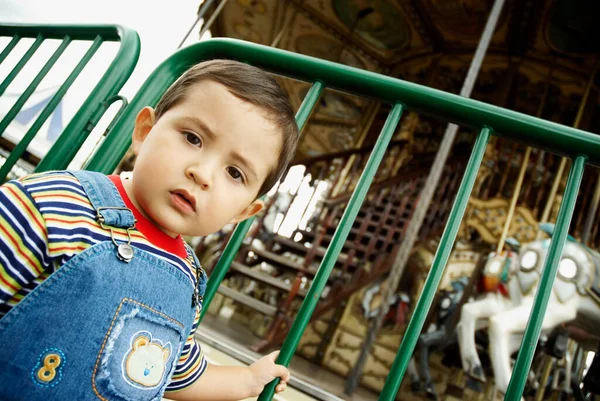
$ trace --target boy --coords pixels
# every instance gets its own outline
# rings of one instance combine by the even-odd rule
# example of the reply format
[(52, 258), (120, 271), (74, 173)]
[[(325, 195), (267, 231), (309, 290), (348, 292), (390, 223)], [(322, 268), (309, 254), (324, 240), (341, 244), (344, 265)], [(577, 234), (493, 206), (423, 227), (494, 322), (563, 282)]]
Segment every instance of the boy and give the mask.
[(168, 89), (154, 110), (147, 106), (137, 115), (131, 144), (137, 159), (130, 179), (87, 172), (51, 172), (28, 176), (0, 187), (0, 386), (0, 400), (30, 400), (160, 400), (162, 396), (176, 400), (236, 400), (258, 395), (266, 384), (279, 376), (277, 392), (283, 391), (289, 378), (288, 369), (274, 363), (277, 353), (268, 354), (249, 367), (226, 367), (207, 364), (194, 337), (207, 279), (190, 247), (182, 239), (182, 235), (203, 236), (257, 214), (265, 206), (259, 198), (275, 184), (293, 155), (298, 139), (298, 130), (290, 103), (275, 81), (259, 69), (234, 61), (214, 60), (193, 67)]

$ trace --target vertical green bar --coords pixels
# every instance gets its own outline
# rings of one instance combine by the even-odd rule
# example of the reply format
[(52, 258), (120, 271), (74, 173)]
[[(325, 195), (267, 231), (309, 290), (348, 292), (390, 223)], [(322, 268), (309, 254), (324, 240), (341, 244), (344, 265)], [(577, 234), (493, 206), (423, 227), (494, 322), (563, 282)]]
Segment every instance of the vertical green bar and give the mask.
[(478, 172), (480, 167), (491, 132), (490, 128), (485, 127), (480, 132), (476, 141), (460, 186), (445, 229), (443, 233), (429, 273), (424, 285), (422, 293), (416, 305), (414, 313), (410, 321), (397, 354), (379, 398), (379, 401), (390, 401), (395, 399), (410, 359), (439, 284), (452, 249)]
[(30, 59), (40, 46), (44, 40), (43, 36), (40, 34), (38, 34), (34, 42), (23, 56), (21, 59), (7, 76), (0, 86), (0, 97), (6, 89)]
[[(0, 123), (0, 137), (9, 124), (19, 112), (27, 101), (56, 62), (60, 57), (71, 42), (71, 38), (67, 35), (63, 40), (59, 47), (55, 51), (18, 99), (5, 116)], [(1, 172), (0, 174), (0, 183), (3, 179)]]
[(571, 167), (563, 199), (559, 211), (555, 228), (553, 232), (547, 257), (542, 272), (540, 282), (526, 329), (522, 340), (517, 358), (504, 400), (517, 401), (521, 399), (541, 329), (544, 316), (566, 239), (574, 210), (579, 189), (584, 171), (584, 167), (587, 160), (586, 156), (578, 156)]
[[(208, 310), (208, 307), (213, 299), (235, 256), (254, 220), (254, 217), (242, 221), (238, 224), (233, 233), (210, 277), (208, 281), (204, 296), (203, 305), (200, 317), (200, 322)], [(308, 92), (296, 114), (296, 121), (300, 132), (305, 125), (325, 86), (320, 82), (315, 82)]]
[(0, 54), (0, 64), (3, 62), (8, 55), (16, 46), (20, 40), (21, 39), (20, 35), (16, 34), (15, 34), (11, 40), (3, 50)]
[(297, 112), (296, 117), (296, 122), (300, 131), (301, 133), (304, 127), (324, 89), (324, 83), (317, 81), (311, 87)]
[[(368, 192), (369, 188), (386, 151), (388, 145), (395, 131), (405, 106), (397, 103), (392, 109), (387, 119), (353, 193), (343, 214), (329, 246), (326, 251), (320, 266), (307, 293), (298, 313), (283, 344), (279, 355), (277, 359), (277, 363), (288, 366), (314, 311), (340, 252), (352, 227), (354, 221)], [(267, 385), (257, 401), (267, 401), (272, 399), (277, 384), (280, 379), (276, 379)]]

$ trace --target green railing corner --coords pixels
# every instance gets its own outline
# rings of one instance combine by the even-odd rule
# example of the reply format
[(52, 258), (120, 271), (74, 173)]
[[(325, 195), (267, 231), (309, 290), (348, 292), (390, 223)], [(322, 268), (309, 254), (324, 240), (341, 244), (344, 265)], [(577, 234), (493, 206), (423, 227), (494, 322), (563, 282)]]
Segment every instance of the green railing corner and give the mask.
[(140, 46), (139, 36), (134, 30), (116, 25), (50, 25), (0, 24), (0, 36), (8, 36), (12, 38), (0, 55), (0, 63), (4, 60), (22, 38), (35, 38), (34, 42), (0, 85), (0, 96), (46, 39), (61, 39), (62, 43), (42, 68), (0, 123), (0, 136), (66, 49), (74, 40), (91, 41), (91, 46), (64, 81), (26, 133), (23, 139), (17, 144), (0, 170), (0, 180), (3, 180), (57, 106), (71, 86), (102, 44), (107, 41), (120, 42), (119, 49), (107, 70), (47, 154), (36, 167), (35, 171), (42, 171), (66, 168), (108, 107), (107, 100), (117, 95), (133, 71), (139, 58)]

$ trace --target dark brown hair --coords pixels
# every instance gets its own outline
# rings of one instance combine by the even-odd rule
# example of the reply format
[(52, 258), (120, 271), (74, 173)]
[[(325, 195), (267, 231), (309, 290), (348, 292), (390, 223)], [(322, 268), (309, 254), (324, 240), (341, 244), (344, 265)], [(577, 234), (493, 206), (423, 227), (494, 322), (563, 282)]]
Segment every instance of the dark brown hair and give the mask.
[(240, 62), (229, 60), (211, 60), (197, 64), (185, 72), (164, 94), (156, 106), (155, 115), (157, 120), (168, 110), (173, 107), (185, 97), (189, 88), (202, 80), (211, 80), (223, 85), (236, 97), (258, 107), (265, 112), (264, 117), (271, 121), (282, 133), (282, 138), (279, 158), (276, 166), (269, 173), (259, 190), (257, 198), (268, 192), (277, 182), (284, 172), (294, 155), (299, 137), (299, 132), (292, 107), (286, 95), (274, 79), (261, 69)]

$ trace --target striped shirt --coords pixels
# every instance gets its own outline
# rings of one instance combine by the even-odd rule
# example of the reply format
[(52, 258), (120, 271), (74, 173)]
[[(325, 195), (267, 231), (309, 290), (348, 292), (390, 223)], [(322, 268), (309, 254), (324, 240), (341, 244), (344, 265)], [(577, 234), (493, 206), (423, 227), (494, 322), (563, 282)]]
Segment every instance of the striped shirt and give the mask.
[[(78, 180), (68, 173), (57, 171), (27, 176), (15, 181), (11, 181), (0, 187), (0, 318), (17, 304), (55, 271), (76, 255), (98, 243), (111, 240), (110, 231), (101, 227), (95, 219), (96, 213)], [(175, 266), (186, 274), (194, 286), (196, 282), (196, 271), (194, 262), (185, 257), (185, 247), (180, 236), (177, 240), (179, 245), (164, 246), (164, 240), (154, 230), (166, 236), (146, 219), (133, 206), (124, 191), (118, 177), (111, 177), (127, 205), (133, 212), (138, 222), (135, 229), (131, 231), (132, 244)], [(206, 368), (207, 364), (201, 349), (193, 337), (199, 321), (198, 308), (193, 325), (167, 390), (174, 391), (184, 389), (196, 381)], [(115, 239), (126, 241), (127, 237), (125, 230), (115, 230)]]

